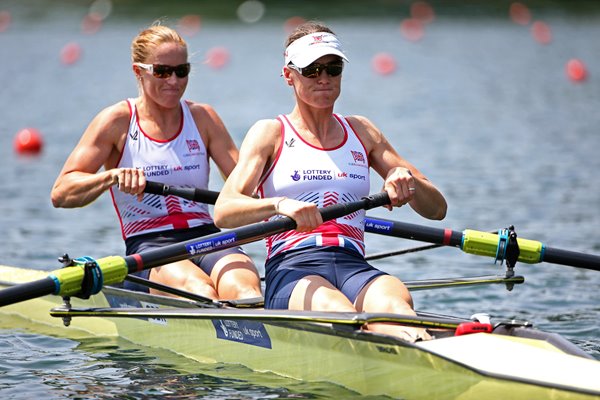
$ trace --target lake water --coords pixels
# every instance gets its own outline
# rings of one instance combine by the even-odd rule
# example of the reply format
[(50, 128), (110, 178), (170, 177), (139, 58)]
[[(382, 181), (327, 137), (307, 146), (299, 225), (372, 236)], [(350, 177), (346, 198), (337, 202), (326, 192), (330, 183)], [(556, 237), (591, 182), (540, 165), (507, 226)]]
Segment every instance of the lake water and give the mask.
[[(520, 237), (542, 241), (550, 246), (600, 255), (600, 156), (600, 41), (600, 12), (568, 13), (563, 9), (533, 9), (534, 20), (541, 17), (552, 29), (552, 43), (543, 45), (535, 41), (528, 26), (515, 25), (506, 15), (438, 15), (419, 42), (410, 42), (401, 35), (399, 25), (406, 12), (384, 18), (325, 19), (342, 38), (350, 58), (336, 112), (366, 115), (380, 127), (401, 155), (417, 165), (444, 193), (449, 205), (447, 219), (438, 222), (423, 220), (406, 207), (393, 211), (375, 210), (370, 215), (442, 228), (490, 230), (514, 225)], [(121, 255), (124, 250), (116, 217), (108, 195), (80, 210), (53, 209), (48, 196), (57, 173), (89, 121), (104, 107), (138, 93), (130, 67), (129, 45), (132, 38), (156, 18), (166, 16), (173, 27), (182, 13), (153, 7), (139, 15), (119, 15), (117, 6), (100, 31), (90, 36), (81, 32), (81, 19), (87, 10), (78, 1), (39, 8), (35, 2), (2, 1), (0, 9), (11, 11), (12, 22), (0, 35), (0, 105), (0, 175), (4, 178), (0, 195), (0, 264), (50, 270), (60, 267), (55, 259), (66, 251), (73, 256)], [(324, 385), (313, 385), (261, 376), (233, 367), (200, 365), (164, 352), (134, 347), (114, 340), (57, 338), (49, 333), (15, 328), (14, 321), (1, 321), (0, 326), (0, 393), (3, 398), (146, 398), (150, 397), (255, 399), (264, 398), (347, 398), (352, 394)], [(280, 79), (285, 15), (293, 16), (294, 9), (252, 24), (231, 20), (204, 19), (199, 33), (187, 38), (194, 70), (185, 97), (214, 105), (238, 145), (254, 121), (290, 111), (293, 103), (292, 91)], [(496, 317), (525, 319), (542, 329), (560, 333), (600, 360), (600, 272), (548, 264), (518, 265), (516, 270), (527, 281), (510, 292), (499, 286), (414, 292), (417, 309), (465, 316), (485, 311)], [(406, 280), (502, 273), (502, 267), (487, 259), (447, 248), (379, 260), (373, 264)], [(15, 133), (25, 127), (38, 128), (45, 140), (44, 152), (38, 157), (19, 157), (11, 145)], [(420, 243), (367, 235), (368, 253), (411, 247)], [(579, 84), (566, 78), (565, 64), (572, 58), (582, 59), (588, 67), (589, 78)], [(373, 70), (372, 59), (380, 51), (392, 55), (398, 66), (391, 75), (380, 75)], [(204, 63), (209, 48), (228, 48), (230, 62), (219, 70)], [(67, 67), (60, 62), (60, 50), (72, 41), (83, 49), (79, 61)], [(264, 259), (264, 245), (260, 242), (246, 246), (260, 267)], [(213, 170), (211, 187), (217, 191), (223, 182)], [(380, 189), (382, 179), (372, 176), (374, 193)]]

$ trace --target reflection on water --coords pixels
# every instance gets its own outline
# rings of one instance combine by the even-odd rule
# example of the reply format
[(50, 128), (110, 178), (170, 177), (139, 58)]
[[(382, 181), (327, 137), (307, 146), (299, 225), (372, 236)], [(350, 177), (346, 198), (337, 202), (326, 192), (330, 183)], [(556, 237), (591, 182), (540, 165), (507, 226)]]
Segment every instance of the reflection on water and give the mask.
[[(350, 59), (336, 112), (367, 115), (381, 128), (400, 153), (418, 166), (445, 194), (450, 208), (445, 222), (423, 221), (405, 206), (391, 214), (379, 209), (369, 214), (442, 228), (492, 230), (514, 224), (520, 237), (539, 240), (553, 247), (600, 254), (600, 187), (599, 183), (600, 69), (600, 26), (599, 2), (573, 1), (555, 2), (552, 10), (541, 1), (528, 1), (532, 18), (525, 27), (508, 19), (508, 1), (456, 2), (432, 2), (437, 13), (418, 42), (406, 40), (399, 23), (409, 15), (409, 3), (378, 1), (361, 15), (385, 14), (387, 18), (341, 18), (341, 9), (358, 16), (358, 1), (327, 9), (322, 2), (265, 2), (264, 18), (255, 24), (241, 23), (229, 2), (180, 3), (113, 1), (111, 14), (95, 34), (82, 33), (82, 20), (93, 2), (48, 2), (3, 0), (0, 11), (10, 10), (11, 21), (0, 33), (1, 104), (0, 171), (4, 183), (0, 194), (0, 263), (48, 270), (58, 268), (56, 258), (64, 253), (97, 257), (124, 253), (117, 220), (108, 195), (80, 210), (56, 210), (49, 203), (49, 191), (64, 161), (92, 117), (104, 107), (137, 93), (129, 62), (129, 43), (139, 30), (163, 15), (172, 26), (185, 14), (203, 14), (198, 34), (187, 37), (194, 67), (186, 97), (214, 105), (238, 144), (254, 121), (291, 111), (292, 93), (279, 77), (285, 21), (295, 15), (323, 18), (343, 39)], [(188, 396), (247, 398), (328, 397), (325, 391), (287, 382), (281, 390), (252, 375), (221, 374), (222, 366), (199, 366), (115, 343), (80, 339), (84, 343), (4, 329), (1, 336), (0, 379), (1, 392), (30, 399), (50, 390), (56, 397), (94, 392), (112, 396), (148, 397), (173, 391)], [(473, 312), (488, 312), (494, 316), (529, 320), (540, 328), (562, 334), (600, 359), (600, 273), (550, 264), (520, 265), (516, 269), (527, 281), (508, 292), (501, 286), (423, 291), (414, 293), (417, 309), (469, 317)], [(406, 280), (502, 273), (502, 267), (489, 260), (446, 248), (378, 260), (375, 265)], [(12, 136), (23, 127), (36, 127), (45, 138), (44, 152), (38, 157), (18, 157), (12, 150)], [(369, 253), (415, 246), (420, 243), (367, 235)], [(572, 57), (586, 61), (589, 78), (579, 84), (568, 79), (564, 69)], [(386, 53), (397, 63), (394, 72), (385, 76), (374, 72), (372, 61), (379, 53)], [(204, 62), (210, 49), (227, 48), (230, 62), (218, 70)], [(541, 19), (551, 28), (552, 41), (542, 46), (531, 34), (531, 25)], [(81, 47), (80, 59), (66, 67), (61, 63), (61, 50), (72, 41)], [(256, 243), (246, 246), (259, 265), (264, 261), (264, 244)], [(223, 182), (214, 168), (211, 187), (218, 190)], [(373, 176), (372, 192), (380, 189), (381, 180)], [(157, 375), (164, 386), (145, 378)], [(6, 13), (0, 15), (0, 27), (6, 26)]]

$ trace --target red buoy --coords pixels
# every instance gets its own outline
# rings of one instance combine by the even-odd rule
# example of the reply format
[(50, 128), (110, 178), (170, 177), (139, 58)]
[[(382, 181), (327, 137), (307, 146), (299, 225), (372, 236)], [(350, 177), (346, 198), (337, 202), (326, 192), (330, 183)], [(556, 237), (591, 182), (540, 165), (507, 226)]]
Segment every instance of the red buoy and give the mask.
[(402, 34), (408, 41), (415, 42), (421, 40), (424, 35), (424, 28), (423, 24), (419, 19), (409, 18), (402, 21), (400, 28)]
[(199, 33), (201, 29), (201, 19), (200, 15), (191, 14), (183, 16), (180, 20), (179, 19), (178, 28), (182, 35), (189, 36), (193, 36)]
[(389, 75), (393, 73), (397, 68), (397, 64), (393, 56), (388, 53), (381, 52), (375, 55), (372, 60), (372, 66), (375, 72), (381, 75)]
[(206, 54), (205, 63), (209, 66), (214, 69), (220, 69), (224, 67), (228, 63), (230, 59), (230, 54), (227, 48), (223, 47), (214, 47), (208, 50)]
[(587, 77), (587, 69), (585, 65), (581, 60), (577, 59), (572, 59), (567, 62), (566, 67), (566, 73), (569, 79), (573, 81), (578, 82), (584, 81)]
[(12, 18), (10, 12), (3, 10), (1, 11), (0, 12), (0, 32), (4, 32), (4, 31), (8, 30), (9, 27), (12, 21)]
[(307, 21), (302, 17), (298, 16), (294, 16), (289, 18), (284, 22), (284, 30), (286, 34), (288, 34), (292, 32), (296, 27)]
[(80, 59), (82, 52), (80, 45), (74, 42), (70, 42), (62, 48), (60, 55), (60, 59), (63, 64), (67, 65), (71, 65), (75, 63)]
[(42, 137), (38, 130), (34, 128), (24, 128), (18, 132), (15, 136), (14, 141), (14, 148), (17, 153), (22, 154), (38, 154), (41, 152), (43, 145)]
[(509, 11), (509, 15), (512, 21), (517, 24), (525, 26), (529, 24), (531, 20), (531, 13), (528, 7), (520, 2), (515, 2), (510, 5)]
[(411, 5), (410, 10), (411, 17), (420, 21), (425, 24), (431, 23), (435, 18), (435, 14), (434, 10), (431, 5), (424, 1), (417, 1)]
[(552, 40), (552, 32), (550, 26), (546, 23), (542, 21), (535, 21), (531, 27), (531, 31), (532, 35), (537, 42), (544, 45), (549, 44)]

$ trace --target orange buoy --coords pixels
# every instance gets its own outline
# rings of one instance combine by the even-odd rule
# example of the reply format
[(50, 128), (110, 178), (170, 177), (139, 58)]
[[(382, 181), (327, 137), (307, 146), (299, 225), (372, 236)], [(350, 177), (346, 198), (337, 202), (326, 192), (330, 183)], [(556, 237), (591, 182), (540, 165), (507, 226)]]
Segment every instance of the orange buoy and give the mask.
[(72, 42), (65, 45), (62, 49), (60, 55), (60, 59), (63, 64), (67, 65), (71, 65), (77, 62), (80, 58), (82, 53), (81, 46), (74, 42)]
[(205, 59), (205, 64), (209, 65), (212, 69), (220, 69), (224, 67), (228, 63), (230, 59), (230, 54), (226, 47), (213, 47), (207, 51)]
[(22, 154), (38, 154), (41, 152), (43, 145), (42, 137), (38, 130), (34, 128), (24, 128), (18, 132), (15, 136), (14, 141), (14, 148), (17, 153)]
[(375, 55), (372, 60), (372, 67), (377, 74), (384, 75), (389, 75), (393, 73), (396, 69), (397, 65), (396, 61), (393, 56), (388, 53), (382, 52)]
[(573, 81), (578, 82), (584, 81), (587, 77), (587, 69), (585, 65), (581, 60), (577, 59), (572, 59), (567, 62), (566, 67), (566, 73), (569, 79)]

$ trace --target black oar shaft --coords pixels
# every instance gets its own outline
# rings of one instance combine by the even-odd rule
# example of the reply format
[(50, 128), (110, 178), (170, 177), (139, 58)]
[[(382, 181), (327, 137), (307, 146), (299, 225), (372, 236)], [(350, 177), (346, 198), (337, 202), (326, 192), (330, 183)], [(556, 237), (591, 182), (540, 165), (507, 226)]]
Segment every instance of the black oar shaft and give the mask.
[[(465, 238), (477, 243), (481, 238), (491, 235), (485, 232), (467, 230), (463, 232), (417, 225), (403, 222), (367, 217), (365, 221), (365, 231), (368, 232), (444, 245), (457, 247), (470, 254), (495, 256), (497, 243), (493, 245), (493, 252), (488, 248), (482, 251), (472, 245), (468, 248), (465, 244)], [(528, 263), (546, 262), (592, 270), (600, 271), (600, 256), (547, 247), (541, 243), (525, 239), (518, 239), (521, 253), (519, 260)], [(489, 246), (493, 241), (500, 240), (494, 237), (484, 244)], [(539, 245), (539, 252), (536, 246), (531, 247), (531, 243)], [(528, 257), (520, 257), (526, 255)]]
[(547, 247), (544, 250), (541, 261), (557, 264), (564, 265), (593, 270), (600, 271), (600, 256), (565, 250)]
[(7, 305), (55, 293), (57, 286), (55, 281), (51, 277), (47, 277), (40, 280), (17, 285), (5, 289), (0, 292), (0, 306)]
[(394, 221), (380, 218), (375, 219), (368, 217), (365, 220), (365, 231), (375, 233), (408, 239), (415, 240), (448, 246), (461, 247), (463, 234), (460, 232), (447, 229), (443, 229), (413, 224)]

